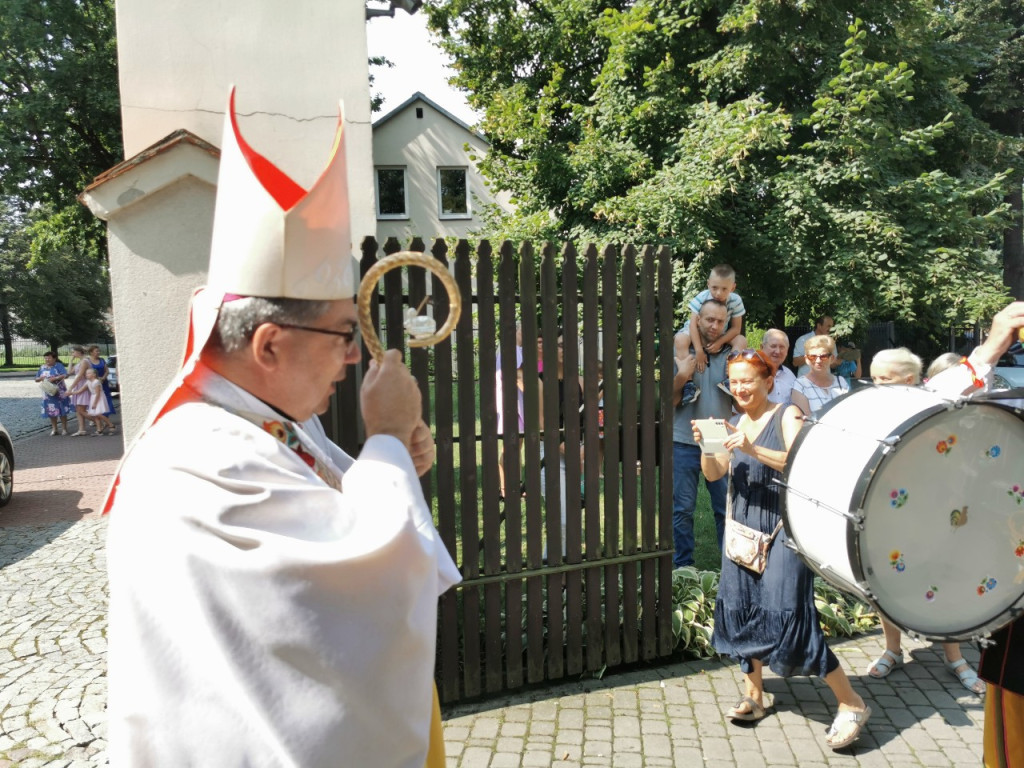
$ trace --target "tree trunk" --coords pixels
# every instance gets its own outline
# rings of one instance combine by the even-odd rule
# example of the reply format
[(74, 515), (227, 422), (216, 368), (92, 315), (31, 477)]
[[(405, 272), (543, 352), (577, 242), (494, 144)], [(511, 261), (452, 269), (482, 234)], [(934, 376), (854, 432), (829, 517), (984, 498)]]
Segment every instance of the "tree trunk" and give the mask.
[(1004, 230), (1003, 237), (1003, 279), (1013, 297), (1018, 300), (1024, 300), (1024, 196), (1022, 188), (1023, 179), (1018, 178), (1011, 193), (1006, 196), (1005, 200), (1011, 207), (1013, 219), (1010, 227)]
[(774, 328), (782, 330), (786, 328), (786, 309), (784, 303), (780, 301), (774, 308), (772, 314), (772, 323)]
[(13, 367), (13, 343), (10, 325), (9, 311), (7, 304), (0, 304), (0, 336), (2, 336), (4, 351), (4, 367)]

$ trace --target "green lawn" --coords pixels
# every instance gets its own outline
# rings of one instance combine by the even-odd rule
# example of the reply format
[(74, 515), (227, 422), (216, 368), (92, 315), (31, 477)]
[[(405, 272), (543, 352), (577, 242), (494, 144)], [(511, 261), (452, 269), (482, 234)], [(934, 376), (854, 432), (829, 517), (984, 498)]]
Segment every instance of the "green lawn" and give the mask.
[(718, 545), (710, 499), (704, 483), (700, 480), (695, 519), (695, 536), (696, 542), (694, 558), (696, 567), (700, 570), (710, 570), (719, 571), (721, 567), (721, 555)]

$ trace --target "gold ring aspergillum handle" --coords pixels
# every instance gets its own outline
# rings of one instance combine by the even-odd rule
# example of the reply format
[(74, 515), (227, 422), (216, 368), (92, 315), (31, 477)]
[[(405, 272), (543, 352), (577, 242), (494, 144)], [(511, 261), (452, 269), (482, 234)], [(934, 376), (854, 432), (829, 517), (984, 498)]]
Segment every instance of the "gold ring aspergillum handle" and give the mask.
[(400, 251), (385, 257), (372, 266), (362, 279), (357, 296), (357, 303), (359, 326), (367, 348), (372, 357), (379, 362), (383, 359), (384, 350), (374, 327), (371, 311), (371, 298), (381, 277), (390, 270), (403, 266), (418, 266), (426, 269), (438, 277), (445, 288), (449, 298), (448, 316), (440, 329), (428, 336), (410, 338), (408, 342), (410, 347), (432, 346), (442, 341), (453, 332), (461, 313), (461, 296), (457, 285), (445, 265), (429, 254), (415, 251)]

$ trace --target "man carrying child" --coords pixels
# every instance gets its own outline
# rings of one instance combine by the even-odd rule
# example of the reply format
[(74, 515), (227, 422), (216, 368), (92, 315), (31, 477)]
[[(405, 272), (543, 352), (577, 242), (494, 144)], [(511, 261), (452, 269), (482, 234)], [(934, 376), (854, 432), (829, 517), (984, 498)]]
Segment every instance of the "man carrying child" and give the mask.
[[(700, 308), (694, 325), (699, 333), (698, 348), (707, 349), (707, 362), (703, 371), (696, 369), (696, 356), (676, 357), (673, 384), (673, 401), (675, 408), (673, 423), (673, 510), (674, 568), (694, 563), (694, 515), (699, 477), (701, 473), (701, 449), (694, 441), (691, 420), (707, 418), (729, 419), (733, 400), (727, 391), (715, 386), (726, 379), (726, 361), (733, 349), (716, 345), (717, 351), (711, 351), (712, 345), (722, 337), (727, 323), (728, 311), (724, 302), (709, 298)], [(721, 549), (724, 532), (726, 504), (727, 477), (709, 483), (705, 478), (715, 517), (718, 544)], [(687, 403), (682, 402), (683, 389), (686, 384), (694, 384), (708, 393)]]
[[(690, 317), (686, 324), (675, 336), (675, 358), (686, 359), (693, 349), (697, 373), (703, 373), (708, 363), (708, 354), (715, 354), (728, 347), (738, 351), (746, 348), (746, 339), (741, 335), (742, 321), (745, 310), (742, 299), (735, 291), (735, 270), (729, 264), (719, 264), (712, 268), (707, 284), (707, 289), (698, 293), (689, 303)], [(727, 311), (724, 333), (705, 349), (697, 325), (697, 318), (701, 308), (711, 298), (723, 304)], [(692, 382), (687, 384), (682, 394), (682, 405), (687, 404), (698, 397), (701, 390)]]

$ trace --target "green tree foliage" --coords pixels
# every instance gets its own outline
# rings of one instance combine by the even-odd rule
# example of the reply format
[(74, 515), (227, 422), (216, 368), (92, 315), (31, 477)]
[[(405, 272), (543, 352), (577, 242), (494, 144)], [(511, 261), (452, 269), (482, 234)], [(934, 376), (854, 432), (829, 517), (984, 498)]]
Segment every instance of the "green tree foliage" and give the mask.
[(1003, 280), (1017, 299), (1024, 299), (1024, 176), (1024, 5), (1018, 0), (959, 0), (951, 5), (950, 37), (976, 62), (973, 76), (967, 82), (965, 100), (981, 118), (1003, 137), (1001, 152), (1014, 165), (1006, 200), (1013, 214), (1003, 234)]
[(0, 199), (0, 334), (4, 347), (4, 366), (13, 366), (12, 326), (12, 307), (18, 296), (18, 278), (24, 270), (24, 264), (30, 245), (27, 235), (24, 217), (16, 206), (9, 204)]
[(105, 316), (110, 304), (109, 280), (98, 241), (81, 233), (89, 231), (76, 218), (91, 215), (82, 208), (68, 208), (54, 213), (44, 206), (35, 209), (25, 218), (9, 211), (0, 220), (0, 273), (5, 283), (0, 294), (12, 319), (13, 330), (16, 334), (45, 342), (53, 348), (72, 341), (94, 340), (109, 337), (110, 331)]
[(373, 69), (375, 67), (394, 68), (394, 63), (385, 57), (381, 56), (373, 56), (368, 58), (369, 78), (369, 82), (371, 90), (371, 113), (376, 113), (381, 111), (384, 101), (384, 95), (373, 90), (376, 78)]
[(780, 323), (785, 312), (803, 319), (826, 307), (836, 314), (841, 333), (876, 317), (918, 321), (936, 330), (953, 318), (987, 314), (1004, 300), (992, 238), (1004, 225), (1002, 199), (1010, 161), (998, 155), (999, 138), (960, 98), (975, 65), (949, 37), (950, 16), (919, 0), (809, 0), (793, 3), (711, 0), (439, 0), (426, 8), (456, 66), (456, 85), (467, 90), (493, 146), (482, 167), (495, 183), (515, 194), (516, 213), (488, 218), (488, 236), (668, 243), (689, 260), (678, 265), (680, 297), (702, 286), (709, 266), (722, 260), (734, 264), (752, 321)]
[[(0, 0), (0, 196), (4, 198), (0, 275), (14, 274), (15, 279), (4, 280), (7, 305), (19, 333), (47, 342), (98, 336), (90, 319), (110, 309), (105, 262), (105, 227), (78, 204), (77, 196), (95, 177), (122, 159), (113, 0)], [(5, 342), (9, 342), (8, 325), (0, 324)], [(11, 227), (26, 226), (25, 232), (11, 232)]]
[(113, 1), (107, 0), (0, 0), (0, 194), (27, 202), (48, 202), (62, 208), (74, 204), (75, 198), (94, 177), (122, 160)]

